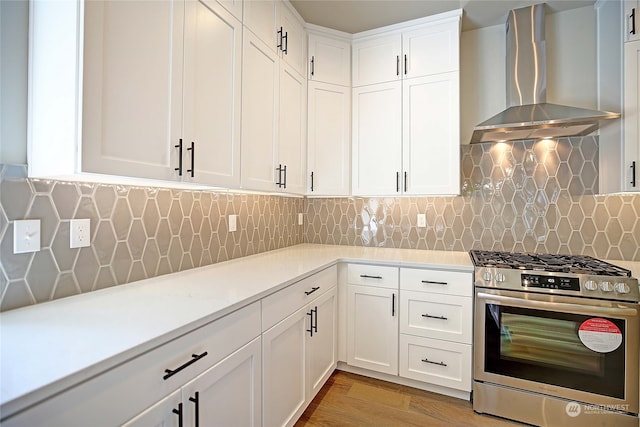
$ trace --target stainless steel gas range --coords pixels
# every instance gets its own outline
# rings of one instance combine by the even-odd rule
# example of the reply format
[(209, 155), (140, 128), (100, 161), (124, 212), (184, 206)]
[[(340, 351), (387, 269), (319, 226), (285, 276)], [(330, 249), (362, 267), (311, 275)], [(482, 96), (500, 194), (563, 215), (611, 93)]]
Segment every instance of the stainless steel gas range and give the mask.
[(640, 292), (637, 279), (631, 277), (630, 271), (592, 257), (542, 254), (522, 254), (492, 251), (471, 250), (470, 255), (475, 266), (474, 361), (473, 408), (477, 413), (486, 413), (541, 426), (638, 426), (639, 389)]

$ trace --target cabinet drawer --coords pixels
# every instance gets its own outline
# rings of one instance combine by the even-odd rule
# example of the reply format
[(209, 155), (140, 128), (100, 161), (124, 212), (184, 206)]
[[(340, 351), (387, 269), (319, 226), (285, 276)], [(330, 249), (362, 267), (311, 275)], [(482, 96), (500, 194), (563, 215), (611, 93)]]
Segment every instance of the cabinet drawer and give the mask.
[[(139, 356), (119, 366), (39, 404), (30, 409), (4, 421), (2, 427), (47, 425), (58, 426), (89, 425), (97, 427), (120, 425), (170, 394), (192, 379), (256, 337), (260, 334), (260, 304), (256, 302)], [(206, 355), (165, 380), (166, 369), (175, 370), (204, 352)]]
[(356, 264), (349, 264), (347, 268), (347, 278), (348, 284), (369, 286), (398, 289), (398, 268), (394, 267)]
[(467, 392), (471, 391), (471, 345), (400, 334), (400, 376), (433, 384), (462, 390)]
[(423, 292), (407, 291), (401, 290), (400, 295), (400, 332), (402, 333), (469, 344), (471, 344), (472, 334), (472, 298), (457, 296), (433, 294)]
[(465, 296), (472, 296), (473, 290), (473, 272), (459, 272), (439, 270), (418, 269), (410, 268), (400, 268), (400, 279), (401, 289), (406, 290), (418, 291)]
[(313, 275), (299, 281), (267, 297), (262, 300), (262, 331), (265, 331), (291, 314), (327, 291), (337, 285), (337, 266), (332, 266)]

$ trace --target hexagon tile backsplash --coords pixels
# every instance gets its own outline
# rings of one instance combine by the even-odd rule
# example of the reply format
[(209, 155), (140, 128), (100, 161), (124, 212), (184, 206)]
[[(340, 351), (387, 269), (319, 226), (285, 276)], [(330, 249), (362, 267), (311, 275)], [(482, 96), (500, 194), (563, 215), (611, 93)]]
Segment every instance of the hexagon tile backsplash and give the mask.
[[(466, 251), (473, 248), (498, 250), (585, 254), (607, 259), (640, 260), (640, 195), (597, 196), (598, 178), (598, 151), (597, 136), (536, 142), (523, 141), (506, 144), (483, 144), (461, 147), (461, 195), (448, 197), (299, 198), (100, 184), (74, 183), (26, 178), (26, 167), (0, 165), (0, 311), (45, 301), (305, 242), (316, 243)], [(43, 251), (13, 255), (13, 220), (41, 218)], [(91, 218), (91, 247), (69, 250), (69, 221), (73, 218)], [(227, 234), (227, 214), (239, 214), (238, 232)], [(417, 213), (426, 213), (427, 227), (417, 228)], [(297, 212), (306, 212), (304, 227), (297, 225)]]
[[(94, 290), (288, 246), (303, 243), (303, 226), (297, 226), (297, 214), (304, 211), (304, 200), (300, 198), (204, 191), (193, 191), (162, 188), (80, 183), (25, 178), (27, 169), (23, 166), (0, 165), (0, 311)], [(14, 219), (41, 219), (41, 252), (13, 255), (13, 223)], [(89, 218), (91, 222), (91, 246), (79, 249), (69, 249), (69, 225), (72, 218)], [(238, 214), (237, 232), (227, 233), (227, 218), (229, 214)]]
[[(597, 137), (563, 138), (556, 141), (521, 141), (510, 143), (469, 145), (461, 147), (461, 197), (392, 197), (308, 199), (306, 205), (305, 241), (312, 243), (465, 251), (476, 249), (592, 255), (602, 259), (640, 261), (640, 195), (618, 195), (598, 196), (598, 149)], [(427, 227), (417, 228), (417, 213), (426, 213)]]

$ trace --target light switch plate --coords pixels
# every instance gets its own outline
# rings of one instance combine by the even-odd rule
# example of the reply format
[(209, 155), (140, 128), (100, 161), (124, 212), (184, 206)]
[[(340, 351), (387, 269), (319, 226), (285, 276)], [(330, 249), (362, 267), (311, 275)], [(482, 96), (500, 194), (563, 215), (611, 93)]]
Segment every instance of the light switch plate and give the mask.
[(417, 214), (417, 227), (421, 228), (425, 228), (426, 226), (426, 214)]
[(41, 237), (40, 226), (40, 222), (39, 218), (34, 220), (14, 220), (14, 245), (13, 249), (15, 254), (31, 252), (35, 252), (40, 250), (40, 241)]
[(303, 225), (303, 213), (298, 213), (298, 225)]
[(87, 247), (90, 245), (90, 219), (72, 219), (70, 222), (70, 248), (74, 248)]
[(228, 220), (228, 231), (231, 232), (235, 232), (237, 229), (237, 215), (231, 214), (233, 215), (229, 215)]

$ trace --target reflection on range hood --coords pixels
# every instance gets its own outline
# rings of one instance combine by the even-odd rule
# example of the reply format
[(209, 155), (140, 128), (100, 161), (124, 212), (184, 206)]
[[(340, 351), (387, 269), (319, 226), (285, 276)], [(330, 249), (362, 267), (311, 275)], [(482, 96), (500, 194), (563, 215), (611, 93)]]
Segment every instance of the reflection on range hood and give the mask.
[(507, 43), (507, 103), (510, 107), (475, 127), (470, 143), (491, 142), (498, 142), (527, 139), (537, 139), (587, 135), (598, 129), (600, 120), (619, 118), (621, 114), (546, 103), (546, 47), (544, 38), (545, 26), (545, 11), (544, 3), (510, 11), (506, 25)]

